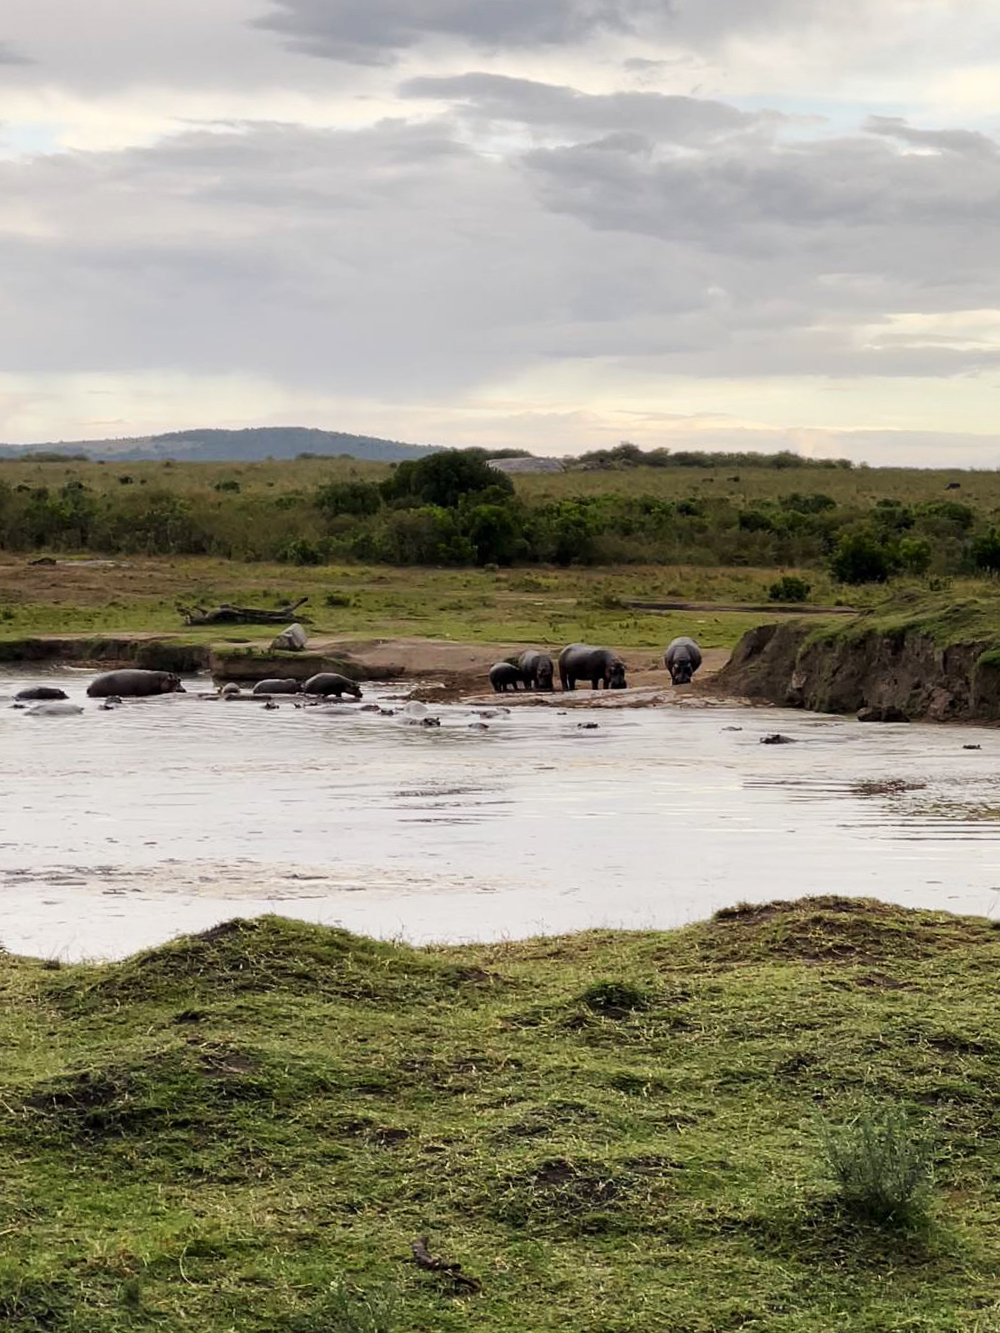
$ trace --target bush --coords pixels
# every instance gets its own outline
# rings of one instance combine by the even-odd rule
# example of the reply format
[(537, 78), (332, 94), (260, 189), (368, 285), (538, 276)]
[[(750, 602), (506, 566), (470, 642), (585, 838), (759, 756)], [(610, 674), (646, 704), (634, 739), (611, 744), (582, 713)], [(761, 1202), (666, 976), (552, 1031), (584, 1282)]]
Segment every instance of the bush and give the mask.
[(808, 601), (811, 591), (811, 584), (799, 576), (785, 575), (769, 586), (768, 595), (771, 601), (787, 603), (800, 603)]
[(971, 559), (975, 569), (994, 574), (1000, 573), (1000, 530), (994, 528), (973, 542), (971, 550)]
[(917, 537), (905, 537), (899, 542), (898, 553), (900, 567), (907, 573), (916, 576), (922, 576), (927, 573), (930, 566), (932, 556), (931, 545), (926, 539)]
[(278, 552), (278, 559), (283, 562), (303, 566), (313, 566), (322, 563), (323, 555), (315, 544), (304, 538), (293, 538), (286, 542)]
[(875, 536), (864, 532), (844, 534), (839, 540), (830, 563), (831, 572), (838, 581), (848, 584), (881, 583), (889, 578), (892, 564), (888, 550)]
[(879, 1111), (866, 1111), (843, 1128), (822, 1127), (822, 1145), (828, 1168), (837, 1186), (840, 1199), (846, 1210), (867, 1221), (903, 1224), (917, 1220), (922, 1214), (932, 1179), (931, 1145), (925, 1134), (914, 1128), (902, 1108), (890, 1107)]

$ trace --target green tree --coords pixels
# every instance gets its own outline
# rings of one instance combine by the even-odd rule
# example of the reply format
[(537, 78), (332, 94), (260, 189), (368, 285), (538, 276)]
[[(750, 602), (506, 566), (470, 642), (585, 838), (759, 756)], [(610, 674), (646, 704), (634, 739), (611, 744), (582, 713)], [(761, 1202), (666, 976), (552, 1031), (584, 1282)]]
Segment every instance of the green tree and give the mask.
[(475, 450), (447, 450), (413, 461), (402, 462), (381, 486), (382, 495), (390, 503), (437, 506), (443, 508), (455, 508), (467, 496), (494, 494), (501, 499), (514, 495), (514, 484), (506, 474), (490, 466), (482, 452)]

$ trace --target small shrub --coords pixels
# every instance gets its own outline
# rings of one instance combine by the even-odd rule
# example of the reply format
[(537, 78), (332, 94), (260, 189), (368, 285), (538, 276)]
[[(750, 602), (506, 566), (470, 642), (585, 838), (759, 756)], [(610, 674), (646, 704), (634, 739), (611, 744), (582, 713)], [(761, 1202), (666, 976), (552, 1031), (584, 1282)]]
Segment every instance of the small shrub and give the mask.
[(239, 481), (229, 478), (215, 483), (214, 489), (218, 492), (232, 492), (239, 493), (242, 489)]
[(865, 1111), (843, 1128), (824, 1126), (822, 1130), (823, 1150), (829, 1170), (837, 1186), (840, 1199), (846, 1210), (868, 1221), (903, 1224), (916, 1220), (922, 1214), (932, 1177), (931, 1145), (926, 1135), (912, 1125), (903, 1108), (890, 1107), (880, 1111)]
[(811, 584), (797, 575), (785, 575), (769, 586), (768, 595), (771, 601), (787, 603), (802, 603), (807, 601), (811, 592)]
[(348, 595), (336, 592), (330, 592), (325, 595), (324, 602), (327, 607), (351, 607), (353, 604), (353, 599)]
[(608, 979), (597, 982), (588, 987), (579, 997), (579, 1001), (593, 1012), (613, 1018), (623, 1017), (632, 1012), (647, 1010), (651, 1004), (651, 996), (642, 988), (628, 981)]
[(294, 538), (287, 541), (278, 552), (278, 559), (284, 563), (289, 563), (302, 566), (311, 565), (319, 565), (322, 561), (322, 554), (315, 544), (304, 538)]

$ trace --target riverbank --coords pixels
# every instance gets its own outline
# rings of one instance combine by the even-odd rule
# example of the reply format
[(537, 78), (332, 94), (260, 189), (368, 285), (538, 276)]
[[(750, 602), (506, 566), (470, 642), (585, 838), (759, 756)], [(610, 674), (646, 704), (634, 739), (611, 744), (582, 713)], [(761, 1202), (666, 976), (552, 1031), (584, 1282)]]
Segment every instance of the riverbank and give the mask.
[(773, 622), (748, 631), (715, 681), (717, 689), (752, 700), (828, 713), (870, 710), (930, 721), (1000, 722), (1000, 604), (995, 597), (922, 596), (901, 597), (874, 611), (817, 626), (806, 621)]
[[(315, 1333), (321, 1330), (613, 1330), (757, 1328), (806, 1333), (851, 1329), (987, 1330), (1000, 1274), (995, 1133), (996, 1046), (988, 1019), (1000, 945), (994, 922), (825, 898), (735, 911), (677, 932), (585, 935), (475, 947), (416, 950), (272, 917), (226, 925), (114, 965), (57, 967), (1, 954), (0, 1155), (5, 1203), (0, 1308), (10, 1332), (122, 1333), (133, 1329)], [(880, 1225), (859, 1220), (840, 1202), (823, 1160), (822, 1129), (883, 1105), (904, 1106), (931, 1143), (937, 1174), (925, 1217)], [(422, 1271), (409, 1262), (412, 1241), (425, 1234), (432, 1254), (461, 1270)]]

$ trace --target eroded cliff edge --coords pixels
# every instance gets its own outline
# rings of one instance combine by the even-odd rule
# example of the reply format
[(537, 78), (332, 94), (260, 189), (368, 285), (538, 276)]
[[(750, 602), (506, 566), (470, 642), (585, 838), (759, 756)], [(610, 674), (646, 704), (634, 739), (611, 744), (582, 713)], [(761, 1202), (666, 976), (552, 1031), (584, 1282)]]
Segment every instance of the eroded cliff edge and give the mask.
[(959, 600), (939, 599), (932, 601), (912, 599), (834, 624), (795, 621), (761, 626), (746, 633), (713, 684), (720, 691), (754, 700), (824, 712), (855, 712), (863, 708), (898, 709), (911, 719), (1000, 721), (1000, 599), (980, 598)]

